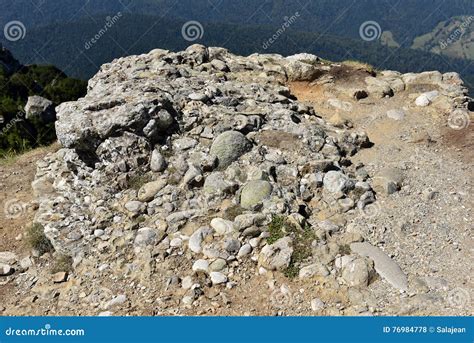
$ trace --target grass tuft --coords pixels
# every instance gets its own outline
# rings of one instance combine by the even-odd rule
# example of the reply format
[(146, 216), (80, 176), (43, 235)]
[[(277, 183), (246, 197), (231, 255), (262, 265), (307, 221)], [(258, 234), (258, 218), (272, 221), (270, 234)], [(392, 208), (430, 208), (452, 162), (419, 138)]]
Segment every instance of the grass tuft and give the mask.
[(44, 233), (44, 228), (41, 224), (37, 223), (33, 223), (29, 228), (28, 226), (26, 237), (27, 241), (31, 248), (37, 250), (41, 256), (45, 253), (55, 251), (51, 243)]
[(308, 224), (301, 228), (291, 224), (287, 220), (284, 216), (274, 216), (269, 226), (269, 231), (270, 235), (267, 239), (267, 244), (273, 244), (278, 240), (286, 236), (290, 236), (293, 240), (293, 253), (289, 267), (283, 271), (284, 275), (289, 278), (293, 278), (297, 276), (299, 272), (299, 265), (307, 259), (312, 256), (312, 243), (316, 238), (314, 231)]
[(68, 273), (72, 271), (73, 260), (72, 257), (64, 254), (60, 254), (55, 258), (54, 263), (50, 273), (54, 274), (60, 272), (66, 272)]

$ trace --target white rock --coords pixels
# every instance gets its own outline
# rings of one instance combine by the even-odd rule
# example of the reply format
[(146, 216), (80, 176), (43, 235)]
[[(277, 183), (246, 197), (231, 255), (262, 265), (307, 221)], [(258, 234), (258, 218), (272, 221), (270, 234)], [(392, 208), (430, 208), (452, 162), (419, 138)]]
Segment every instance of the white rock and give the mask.
[(10, 265), (6, 264), (4, 264), (0, 263), (0, 276), (6, 276), (10, 275), (13, 271), (13, 269)]
[(368, 257), (374, 261), (375, 269), (378, 274), (387, 281), (394, 287), (405, 292), (408, 288), (408, 283), (407, 276), (403, 272), (397, 263), (393, 261), (390, 257), (379, 248), (374, 246), (369, 243), (365, 242), (359, 243), (352, 243), (350, 247), (352, 251), (364, 257)]
[(0, 252), (0, 263), (9, 264), (13, 264), (17, 262), (18, 260), (18, 258), (16, 254), (12, 252), (8, 252), (6, 251), (4, 252)]
[(170, 247), (177, 248), (181, 247), (183, 242), (181, 238), (173, 238), (170, 242)]
[(201, 246), (204, 239), (209, 235), (213, 233), (213, 231), (211, 228), (203, 227), (195, 231), (190, 237), (188, 242), (188, 246), (191, 251), (195, 253), (200, 253), (202, 250), (202, 246)]
[(216, 235), (223, 236), (231, 233), (234, 232), (234, 225), (232, 221), (221, 219), (223, 218), (215, 218), (213, 219), (212, 219), (210, 224), (211, 226), (215, 231)]
[(321, 299), (316, 298), (311, 300), (311, 309), (316, 312), (321, 310), (324, 309), (325, 304), (324, 303)]
[(207, 274), (209, 267), (209, 262), (206, 260), (200, 259), (196, 261), (195, 261), (192, 267), (192, 270), (196, 272), (206, 272)]
[(239, 250), (237, 257), (241, 258), (242, 257), (246, 256), (250, 254), (252, 250), (252, 248), (250, 244), (244, 244)]
[(216, 285), (217, 284), (221, 284), (227, 282), (227, 278), (223, 273), (217, 272), (211, 272), (210, 275), (211, 280), (212, 284)]
[(109, 311), (105, 311), (101, 312), (97, 315), (100, 317), (108, 317), (113, 315), (113, 312)]
[(342, 172), (336, 171), (330, 171), (325, 174), (323, 181), (324, 186), (329, 192), (334, 193), (343, 191), (346, 187), (349, 178), (344, 174)]
[(387, 111), (387, 117), (391, 118), (391, 119), (399, 121), (404, 119), (405, 115), (405, 111), (402, 109), (394, 109)]
[(33, 265), (32, 260), (28, 256), (26, 257), (22, 259), (21, 259), (19, 263), (20, 263), (21, 268), (26, 269), (27, 269)]
[(433, 92), (429, 92), (421, 94), (415, 101), (415, 104), (420, 107), (424, 107), (429, 106), (436, 97), (438, 97), (439, 93), (438, 91), (431, 91)]
[(181, 282), (182, 288), (188, 290), (186, 289), (191, 289), (191, 288), (194, 283), (194, 281), (192, 277), (191, 276), (187, 276), (183, 278)]
[(105, 304), (105, 309), (109, 309), (121, 304), (125, 303), (127, 299), (126, 295), (122, 294), (117, 296)]
[(259, 263), (264, 267), (270, 270), (282, 270), (288, 267), (290, 263), (293, 252), (292, 243), (292, 239), (289, 237), (285, 237), (280, 239), (273, 244), (265, 246), (261, 251), (259, 257)]
[(328, 271), (326, 266), (325, 266), (321, 263), (318, 262), (304, 267), (300, 269), (299, 274), (299, 278), (309, 278), (315, 276), (322, 276), (324, 277), (329, 275), (329, 271)]
[(190, 305), (192, 304), (194, 300), (193, 297), (189, 296), (184, 296), (182, 299), (182, 303), (186, 305)]

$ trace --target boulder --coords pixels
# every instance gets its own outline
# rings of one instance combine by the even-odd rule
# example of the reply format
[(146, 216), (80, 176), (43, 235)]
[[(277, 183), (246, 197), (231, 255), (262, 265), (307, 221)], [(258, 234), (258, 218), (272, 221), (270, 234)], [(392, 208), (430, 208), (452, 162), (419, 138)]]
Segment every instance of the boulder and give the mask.
[(34, 118), (39, 119), (45, 123), (50, 123), (56, 121), (56, 113), (54, 107), (53, 102), (47, 99), (37, 95), (28, 97), (27, 103), (24, 109), (25, 110), (26, 118), (30, 120)]
[(270, 196), (272, 192), (272, 185), (268, 181), (260, 180), (254, 180), (247, 183), (243, 188), (241, 192), (240, 199), (240, 203), (242, 207), (246, 209), (250, 209), (257, 205)]
[(267, 269), (272, 270), (277, 270), (281, 271), (289, 267), (291, 261), (291, 257), (293, 253), (293, 246), (292, 248), (293, 240), (289, 237), (285, 237), (278, 240), (274, 244), (267, 245), (261, 250), (258, 261), (260, 265)]
[(403, 272), (397, 263), (392, 260), (387, 254), (380, 249), (366, 242), (357, 242), (350, 245), (351, 251), (358, 254), (361, 256), (370, 258), (374, 263), (375, 271), (384, 279), (394, 287), (402, 291), (406, 291), (408, 288), (408, 283), (407, 276)]
[(231, 163), (235, 161), (241, 156), (252, 148), (252, 144), (242, 133), (235, 131), (226, 131), (218, 136), (214, 141), (211, 147), (210, 151), (211, 155), (217, 156), (218, 162), (218, 168), (224, 169), (228, 167)]

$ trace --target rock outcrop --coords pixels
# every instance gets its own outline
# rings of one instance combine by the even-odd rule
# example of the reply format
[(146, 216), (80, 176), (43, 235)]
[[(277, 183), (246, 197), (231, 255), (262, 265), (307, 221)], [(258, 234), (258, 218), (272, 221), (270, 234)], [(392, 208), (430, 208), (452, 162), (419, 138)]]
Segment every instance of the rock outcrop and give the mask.
[[(348, 89), (338, 84), (331, 84), (331, 70), (340, 66), (324, 66), (316, 56), (307, 54), (285, 57), (274, 55), (235, 56), (224, 49), (193, 45), (184, 51), (172, 52), (158, 49), (143, 55), (121, 58), (103, 66), (89, 82), (87, 95), (77, 101), (61, 104), (57, 109), (56, 130), (61, 149), (39, 161), (33, 187), (40, 206), (34, 220), (44, 227), (44, 233), (57, 251), (73, 257), (75, 266), (82, 269), (86, 278), (88, 268), (111, 269), (111, 273), (142, 278), (157, 271), (170, 271), (180, 276), (171, 278), (166, 287), (180, 282), (186, 293), (181, 302), (187, 306), (204, 293), (202, 288), (223, 285), (230, 289), (246, 278), (249, 272), (261, 274), (280, 272), (306, 280), (314, 278), (332, 278), (331, 282), (353, 288), (369, 287), (376, 271), (396, 290), (408, 291), (408, 279), (399, 266), (378, 248), (363, 242), (366, 237), (347, 229), (345, 219), (357, 214), (368, 217), (379, 196), (397, 196), (405, 181), (400, 170), (386, 169), (372, 179), (361, 164), (353, 164), (351, 160), (360, 150), (372, 146), (366, 134), (337, 119), (333, 124), (325, 122), (313, 108), (297, 100), (288, 89), (289, 81), (304, 81), (323, 84), (355, 101), (391, 97), (411, 87), (432, 91), (431, 83), (436, 83), (438, 94), (427, 106), (436, 106), (441, 98), (448, 109), (465, 111), (469, 98), (456, 75), (429, 73), (404, 75), (386, 71), (376, 75), (366, 75)], [(327, 104), (343, 111), (350, 111), (350, 103), (335, 99)]]

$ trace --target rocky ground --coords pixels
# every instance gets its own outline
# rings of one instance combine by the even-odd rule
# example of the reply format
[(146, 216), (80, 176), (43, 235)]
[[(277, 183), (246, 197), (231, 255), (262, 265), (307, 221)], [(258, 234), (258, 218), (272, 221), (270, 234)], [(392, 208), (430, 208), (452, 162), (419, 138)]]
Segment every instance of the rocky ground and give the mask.
[(106, 65), (90, 82), (87, 97), (58, 107), (56, 128), (60, 146), (38, 151), (1, 165), (1, 183), (4, 214), (0, 222), (0, 309), (4, 315), (472, 315), (472, 172), (472, 103), (457, 74), (377, 72), (357, 63), (333, 64), (306, 53), (285, 58), (277, 55), (234, 56), (224, 49), (193, 46), (178, 54), (157, 49), (145, 55), (123, 58)]

